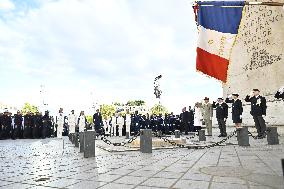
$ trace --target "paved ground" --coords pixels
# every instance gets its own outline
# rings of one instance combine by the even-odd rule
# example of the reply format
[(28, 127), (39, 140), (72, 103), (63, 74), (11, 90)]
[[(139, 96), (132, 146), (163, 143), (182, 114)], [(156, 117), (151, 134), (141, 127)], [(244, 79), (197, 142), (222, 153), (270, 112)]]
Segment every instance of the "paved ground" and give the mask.
[[(268, 146), (265, 139), (259, 140), (250, 140), (251, 146), (247, 148), (231, 145), (200, 150), (174, 149), (154, 150), (152, 154), (143, 154), (137, 151), (127, 152), (108, 152), (98, 148), (96, 157), (84, 159), (78, 148), (73, 147), (67, 138), (62, 139), (26, 140), (13, 140), (0, 141), (0, 188), (8, 189), (13, 188), (17, 189), (26, 188), (103, 188), (120, 189), (135, 188), (139, 189), (146, 188), (164, 188), (209, 189), (255, 189), (284, 188), (281, 164), (281, 159), (284, 158), (284, 138), (282, 134), (280, 138), (280, 145)], [(211, 137), (208, 141), (217, 141), (218, 138)], [(228, 142), (236, 143), (236, 138), (234, 137)], [(97, 141), (99, 145), (103, 141)]]

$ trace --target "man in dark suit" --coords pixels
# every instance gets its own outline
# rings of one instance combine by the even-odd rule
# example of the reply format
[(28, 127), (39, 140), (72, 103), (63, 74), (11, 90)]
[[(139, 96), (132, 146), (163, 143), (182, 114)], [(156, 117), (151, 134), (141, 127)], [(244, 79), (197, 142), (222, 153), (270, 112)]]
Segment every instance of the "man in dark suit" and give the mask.
[(217, 137), (227, 137), (226, 128), (226, 121), (228, 117), (228, 105), (225, 103), (223, 98), (218, 98), (218, 102), (217, 103), (213, 101), (213, 103), (212, 107), (215, 108), (216, 108), (216, 116), (219, 127), (220, 133), (221, 134)]
[(266, 98), (260, 95), (260, 91), (257, 89), (253, 89), (253, 90), (250, 95), (247, 95), (245, 99), (246, 102), (251, 102), (251, 112), (250, 112), (253, 117), (257, 131), (258, 135), (257, 137), (260, 139), (265, 138), (266, 134), (265, 135), (266, 130), (266, 126), (264, 118), (265, 118), (266, 114), (267, 105), (266, 104)]
[(190, 132), (194, 132), (195, 131), (194, 126), (194, 113), (192, 109), (191, 110), (191, 106), (189, 106), (189, 111), (188, 109), (189, 115), (189, 130)]
[(101, 128), (103, 123), (102, 118), (102, 116), (99, 110), (100, 109), (97, 109), (95, 114), (93, 116), (93, 122), (95, 127), (95, 131), (98, 133), (102, 132), (101, 131)]
[(187, 135), (189, 131), (190, 114), (186, 109), (186, 107), (184, 107), (182, 111), (181, 118), (181, 123), (183, 131), (185, 131), (186, 136)]

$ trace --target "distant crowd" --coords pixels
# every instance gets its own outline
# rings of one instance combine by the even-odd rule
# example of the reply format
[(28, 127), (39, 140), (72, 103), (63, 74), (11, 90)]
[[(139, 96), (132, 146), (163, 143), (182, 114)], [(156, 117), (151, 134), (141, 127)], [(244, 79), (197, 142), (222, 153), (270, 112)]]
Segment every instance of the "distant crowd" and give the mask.
[[(208, 136), (212, 136), (212, 127), (213, 109), (216, 109), (216, 116), (220, 132), (219, 137), (227, 137), (226, 126), (226, 122), (228, 118), (228, 103), (232, 103), (232, 113), (231, 118), (236, 127), (241, 127), (242, 122), (243, 106), (242, 101), (237, 93), (234, 93), (225, 99), (219, 98), (211, 103), (208, 97), (204, 97), (203, 102), (196, 103), (194, 107), (184, 107), (180, 115), (168, 114), (151, 115), (149, 114), (143, 115), (138, 112), (130, 113), (128, 109), (124, 115), (118, 112), (109, 118), (105, 120), (98, 109), (93, 116), (92, 123), (88, 123), (83, 110), (77, 117), (73, 109), (67, 117), (63, 114), (63, 107), (59, 109), (58, 115), (54, 117), (50, 116), (47, 110), (43, 116), (41, 113), (34, 113), (29, 112), (23, 116), (19, 110), (14, 116), (6, 109), (3, 114), (0, 111), (0, 139), (23, 139), (56, 137), (60, 138), (71, 133), (81, 132), (92, 129), (101, 135), (114, 136), (124, 136), (128, 133), (131, 135), (138, 133), (142, 129), (151, 129), (154, 131), (159, 131), (164, 134), (172, 134), (175, 130), (179, 130), (186, 135), (190, 132), (196, 132), (204, 127), (206, 128)], [(266, 131), (265, 119), (267, 107), (265, 97), (261, 96), (259, 89), (254, 89), (244, 100), (251, 103), (251, 113), (257, 130), (259, 139), (266, 137), (265, 131)], [(275, 98), (284, 99), (284, 86), (275, 93)]]

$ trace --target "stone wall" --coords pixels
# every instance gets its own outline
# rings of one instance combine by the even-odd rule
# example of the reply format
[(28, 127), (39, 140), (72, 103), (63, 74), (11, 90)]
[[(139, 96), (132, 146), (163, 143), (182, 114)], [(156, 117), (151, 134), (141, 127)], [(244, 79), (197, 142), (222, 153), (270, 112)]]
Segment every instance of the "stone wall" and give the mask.
[[(241, 99), (244, 99), (247, 94), (254, 88), (258, 88), (268, 101), (268, 107), (266, 120), (269, 124), (284, 125), (284, 102), (274, 99), (274, 94), (280, 87), (284, 85), (284, 11), (282, 7), (264, 6), (254, 6), (245, 6), (243, 17), (236, 42), (232, 50), (231, 58), (228, 73), (228, 82), (223, 85), (223, 91), (224, 97), (234, 92), (239, 93)], [(246, 103), (244, 107), (244, 125), (252, 125), (253, 121), (249, 115), (250, 105)], [(284, 2), (284, 0), (282, 0), (278, 2)]]

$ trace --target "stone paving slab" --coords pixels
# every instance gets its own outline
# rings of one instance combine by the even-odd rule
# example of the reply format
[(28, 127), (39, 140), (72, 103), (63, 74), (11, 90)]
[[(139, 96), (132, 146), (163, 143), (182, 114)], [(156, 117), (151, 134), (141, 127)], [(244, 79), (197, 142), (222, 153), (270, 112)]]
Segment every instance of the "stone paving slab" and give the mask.
[[(83, 158), (83, 154), (69, 142), (67, 137), (60, 139), (51, 139), (35, 140), (29, 139), (0, 141), (0, 188), (13, 188), (17, 189), (26, 188), (85, 188), (119, 188), (123, 189), (134, 188), (167, 188), (180, 189), (184, 188), (197, 189), (203, 188), (214, 189), (222, 189), (226, 188), (240, 189), (244, 188), (253, 189), (276, 189), (284, 188), (283, 175), (280, 161), (284, 156), (284, 137), (280, 135), (280, 145), (268, 146), (266, 139), (256, 140), (250, 139), (251, 147), (241, 147), (234, 145), (218, 146), (213, 148), (207, 149), (192, 150), (175, 148), (154, 150), (152, 154), (143, 154), (138, 151), (116, 152), (109, 152), (96, 147), (96, 157), (92, 158)], [(209, 144), (221, 140), (217, 137), (208, 137), (205, 144)], [(236, 137), (232, 137), (228, 142), (236, 144)], [(101, 140), (96, 140), (97, 144), (103, 145)], [(124, 137), (113, 140), (124, 140)], [(214, 131), (215, 136), (219, 134)]]

